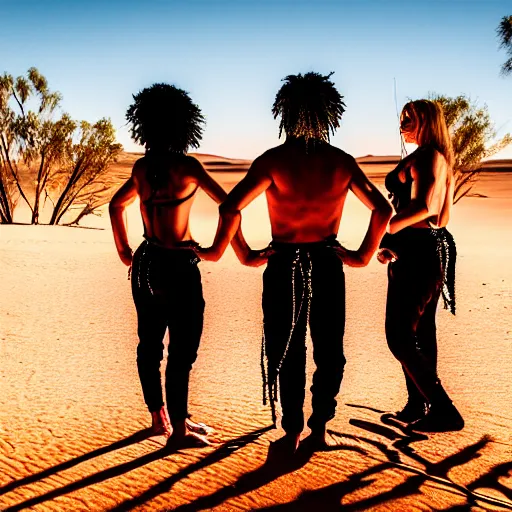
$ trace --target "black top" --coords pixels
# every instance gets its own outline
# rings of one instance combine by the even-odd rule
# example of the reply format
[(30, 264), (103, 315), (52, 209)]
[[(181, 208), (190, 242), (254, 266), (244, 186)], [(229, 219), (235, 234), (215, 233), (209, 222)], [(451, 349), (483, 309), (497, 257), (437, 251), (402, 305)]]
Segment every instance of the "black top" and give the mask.
[[(431, 148), (425, 146), (417, 149), (412, 153), (401, 160), (395, 169), (388, 173), (385, 179), (385, 186), (389, 193), (388, 197), (390, 198), (396, 212), (401, 210), (409, 205), (411, 201), (411, 192), (413, 180), (411, 174), (411, 167), (420, 155)], [(404, 171), (405, 177), (405, 182), (401, 181), (399, 176), (402, 171)]]
[(147, 199), (143, 201), (143, 204), (148, 207), (154, 206), (157, 207), (165, 206), (170, 207), (175, 207), (185, 202), (194, 196), (196, 192), (198, 187), (196, 187), (189, 195), (183, 198), (177, 198), (175, 199), (163, 197), (161, 198), (155, 196), (155, 190), (153, 190), (151, 196)]

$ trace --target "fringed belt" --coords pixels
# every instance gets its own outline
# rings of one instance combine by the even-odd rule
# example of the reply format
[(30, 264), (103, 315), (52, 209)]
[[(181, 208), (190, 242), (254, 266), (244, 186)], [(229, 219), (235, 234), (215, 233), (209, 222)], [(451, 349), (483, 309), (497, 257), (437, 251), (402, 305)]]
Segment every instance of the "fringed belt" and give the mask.
[(151, 285), (150, 274), (150, 266), (157, 260), (161, 260), (171, 258), (192, 264), (197, 264), (200, 260), (191, 247), (199, 247), (198, 243), (194, 241), (185, 241), (177, 243), (175, 248), (168, 248), (159, 244), (151, 239), (146, 238), (139, 247), (134, 256), (132, 265), (135, 271), (131, 277), (136, 280), (137, 288), (141, 289), (144, 285), (152, 296), (154, 291)]
[[(285, 253), (290, 254), (292, 298), (292, 315), (289, 335), (283, 352), (275, 368), (270, 368), (269, 361), (266, 353), (264, 328), (263, 328), (261, 352), (261, 365), (263, 388), (263, 404), (267, 405), (267, 393), (271, 408), (273, 424), (276, 424), (277, 417), (275, 404), (278, 399), (278, 375), (288, 352), (297, 323), (304, 309), (306, 313), (306, 325), (308, 325), (313, 293), (312, 284), (312, 271), (313, 265), (311, 254), (318, 249), (332, 248), (340, 245), (334, 234), (319, 242), (305, 243), (301, 244), (272, 242), (269, 246), (277, 253)], [(302, 283), (302, 294), (297, 298), (297, 280), (300, 276)]]
[(393, 235), (387, 234), (383, 237), (380, 247), (389, 249), (395, 252), (399, 257), (407, 257), (408, 254), (417, 252), (423, 250), (422, 245), (434, 242), (437, 255), (441, 264), (442, 274), (442, 294), (445, 309), (448, 309), (454, 316), (456, 311), (455, 292), (455, 269), (457, 253), (455, 242), (452, 236), (446, 228), (432, 229), (434, 228), (413, 228), (409, 227), (404, 229)]

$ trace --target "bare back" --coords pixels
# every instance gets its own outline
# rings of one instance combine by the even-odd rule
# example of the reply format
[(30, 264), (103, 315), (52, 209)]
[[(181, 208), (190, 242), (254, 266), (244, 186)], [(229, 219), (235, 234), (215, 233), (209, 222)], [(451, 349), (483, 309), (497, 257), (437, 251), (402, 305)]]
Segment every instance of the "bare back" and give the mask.
[[(189, 221), (190, 210), (193, 203), (198, 185), (196, 167), (198, 163), (194, 158), (181, 155), (169, 155), (156, 162), (149, 161), (146, 156), (134, 164), (133, 177), (137, 193), (140, 198), (140, 206), (146, 238), (166, 247), (172, 248), (181, 242), (191, 240)], [(158, 178), (151, 178), (151, 174), (158, 173)]]
[(313, 152), (306, 153), (302, 146), (286, 143), (267, 152), (263, 157), (263, 163), (273, 183), (265, 190), (267, 199), (273, 240), (281, 242), (306, 243), (321, 240), (338, 232), (344, 205), (351, 181), (354, 162), (351, 156), (328, 144), (323, 144)]

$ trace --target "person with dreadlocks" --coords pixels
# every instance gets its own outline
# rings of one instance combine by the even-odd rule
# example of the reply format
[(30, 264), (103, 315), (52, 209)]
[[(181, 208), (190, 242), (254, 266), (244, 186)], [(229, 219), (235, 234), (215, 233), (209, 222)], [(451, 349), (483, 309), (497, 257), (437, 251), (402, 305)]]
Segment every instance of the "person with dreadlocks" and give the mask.
[[(132, 291), (138, 318), (137, 366), (145, 402), (152, 416), (152, 434), (170, 435), (170, 428), (164, 405), (160, 372), (160, 364), (163, 357), (163, 340), (167, 327), (169, 331), (168, 359), (165, 385), (167, 405), (172, 431), (168, 443), (178, 446), (208, 443), (200, 434), (203, 428), (189, 419), (187, 403), (190, 371), (197, 356), (203, 325), (204, 302), (197, 253), (198, 245), (192, 238), (189, 226), (189, 214), (197, 190), (201, 188), (218, 204), (226, 198), (226, 192), (206, 172), (198, 160), (185, 154), (190, 147), (198, 147), (202, 134), (204, 117), (186, 92), (172, 85), (157, 83), (135, 94), (126, 115), (131, 127), (131, 135), (135, 142), (145, 145), (145, 155), (134, 164), (131, 176), (113, 197), (109, 209), (116, 247), (122, 262), (130, 267)], [(123, 211), (136, 197), (140, 197), (140, 207), (144, 229), (144, 240), (133, 255), (129, 244)], [(214, 259), (208, 251), (203, 251), (200, 259)]]
[[(251, 250), (245, 242), (233, 247), (241, 263), (250, 266), (268, 264), (264, 272), (262, 302), (264, 318), (262, 357), (265, 397), (268, 390), (274, 420), (278, 380), (282, 410), (281, 426), (286, 434), (271, 447), (274, 453), (293, 454), (297, 449), (304, 426), (303, 404), (305, 396), (306, 332), (309, 323), (316, 367), (313, 378), (312, 397), (313, 412), (308, 421), (311, 433), (306, 444), (309, 448), (325, 446), (326, 423), (335, 416), (336, 399), (341, 383), (345, 361), (343, 346), (345, 315), (345, 284), (343, 263), (357, 267), (366, 266), (378, 246), (392, 212), (390, 204), (366, 177), (353, 157), (328, 143), (331, 134), (338, 128), (345, 105), (330, 78), (314, 72), (286, 76), (273, 105), (274, 117), (281, 117), (279, 134), (286, 133), (286, 141), (258, 157), (252, 164), (246, 176), (233, 189), (219, 209), (224, 220), (223, 230), (217, 242), (219, 246), (237, 233), (241, 217), (240, 211), (262, 193), (266, 192), (272, 235), (272, 243), (262, 251)], [(336, 239), (346, 197), (349, 189), (372, 211), (369, 228), (359, 249), (354, 251), (342, 247)], [(212, 251), (218, 250), (214, 242)]]
[(387, 233), (382, 240), (377, 259), (383, 263), (388, 263), (388, 288), (385, 325), (388, 344), (391, 351), (401, 364), (405, 375), (408, 397), (406, 406), (394, 415), (398, 420), (408, 423), (413, 430), (427, 432), (461, 430), (464, 426), (463, 418), (453, 404), (440, 382), (437, 372), (436, 309), (441, 293), (446, 307), (455, 315), (455, 272), (456, 250), (453, 238), (446, 228), (452, 207), (454, 191), (453, 163), (454, 157), (449, 133), (441, 106), (436, 101), (418, 100), (406, 104), (401, 113), (400, 130), (405, 142), (416, 144), (418, 148), (400, 161), (399, 165), (387, 175), (385, 182), (396, 213), (391, 219)]

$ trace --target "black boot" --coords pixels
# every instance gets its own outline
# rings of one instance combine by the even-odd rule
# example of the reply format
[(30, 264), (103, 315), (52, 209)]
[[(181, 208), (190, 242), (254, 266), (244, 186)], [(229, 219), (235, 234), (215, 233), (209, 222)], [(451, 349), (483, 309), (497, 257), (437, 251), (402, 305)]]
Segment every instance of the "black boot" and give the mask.
[(410, 423), (424, 417), (428, 411), (428, 406), (424, 397), (419, 390), (414, 382), (408, 374), (406, 370), (402, 367), (404, 373), (408, 395), (408, 400), (405, 406), (402, 410), (395, 413), (394, 417), (398, 420), (405, 423)]
[(428, 409), (428, 407), (426, 403), (422, 401), (412, 400), (409, 397), (409, 400), (401, 411), (397, 411), (394, 415), (395, 418), (400, 421), (406, 423), (410, 423), (420, 419), (426, 416)]
[(422, 418), (415, 421), (408, 426), (413, 430), (420, 432), (438, 432), (459, 431), (464, 428), (464, 420), (459, 412), (453, 404), (438, 380), (435, 387), (430, 407), (427, 414)]

